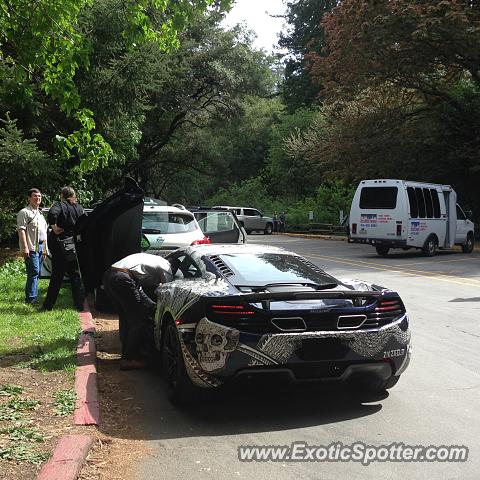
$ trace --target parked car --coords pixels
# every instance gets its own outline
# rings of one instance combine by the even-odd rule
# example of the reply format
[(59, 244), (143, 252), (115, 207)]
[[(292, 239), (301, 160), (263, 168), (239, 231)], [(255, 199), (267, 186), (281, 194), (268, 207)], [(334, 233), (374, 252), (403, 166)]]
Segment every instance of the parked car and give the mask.
[(460, 245), (464, 253), (472, 253), (474, 246), (474, 225), (457, 203), (457, 194), (451, 186), (410, 181), (387, 179), (365, 180), (360, 183), (353, 198), (349, 220), (349, 241), (355, 243), (365, 243), (373, 245), (379, 255), (387, 255), (391, 248), (420, 248), (425, 256), (433, 256), (439, 248), (451, 248), (455, 245)]
[[(184, 247), (167, 255), (174, 276), (173, 281), (159, 285), (153, 294), (157, 304), (154, 327), (156, 347), (163, 357), (163, 367), (167, 381), (169, 398), (174, 403), (195, 399), (198, 388), (216, 389), (243, 378), (272, 376), (279, 381), (346, 383), (358, 388), (379, 391), (393, 387), (407, 367), (410, 359), (410, 334), (409, 321), (405, 306), (398, 293), (367, 283), (337, 279), (296, 253), (273, 247), (240, 244), (220, 245), (211, 244)], [(88, 292), (99, 288), (104, 270), (116, 260), (140, 251), (142, 195), (132, 184), (124, 189), (77, 223), (76, 238), (78, 257), (84, 283)]]
[(273, 234), (273, 218), (264, 215), (258, 209), (251, 208), (224, 206), (215, 206), (211, 208), (222, 210), (233, 211), (241, 224), (245, 229), (248, 235), (249, 234), (254, 231), (261, 231), (267, 234)]
[(340, 281), (299, 255), (279, 248), (256, 245), (201, 245), (181, 249), (167, 256), (175, 277), (173, 282), (162, 284), (156, 290), (158, 305), (155, 320), (155, 336), (158, 350), (162, 352), (170, 398), (173, 403), (195, 398), (195, 388), (217, 388), (245, 377), (275, 376), (279, 381), (309, 381), (316, 380), (335, 383), (344, 383), (368, 390), (380, 391), (394, 386), (410, 361), (410, 338), (409, 321), (404, 304), (396, 292), (365, 283)]
[(142, 220), (142, 250), (149, 252), (165, 255), (174, 250), (181, 247), (193, 244), (207, 243), (211, 242), (210, 238), (205, 235), (194, 216), (190, 211), (173, 206), (156, 206), (144, 205)]

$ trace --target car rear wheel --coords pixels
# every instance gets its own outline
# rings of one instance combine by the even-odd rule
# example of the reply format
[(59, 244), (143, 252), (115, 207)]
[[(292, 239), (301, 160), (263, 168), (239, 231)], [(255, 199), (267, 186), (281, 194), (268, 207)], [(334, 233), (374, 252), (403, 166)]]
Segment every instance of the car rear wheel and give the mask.
[(168, 320), (165, 329), (164, 334), (162, 354), (162, 366), (167, 386), (167, 396), (172, 404), (179, 405), (187, 403), (195, 397), (195, 387), (192, 383), (186, 371), (180, 344), (178, 337), (177, 329), (172, 320)]
[(273, 225), (270, 223), (268, 223), (265, 228), (264, 233), (264, 234), (269, 235), (273, 233)]
[(389, 249), (389, 247), (383, 246), (377, 246), (376, 249), (377, 253), (382, 256), (384, 256), (388, 255)]
[(472, 253), (474, 248), (474, 238), (472, 233), (469, 233), (467, 236), (466, 243), (461, 245), (462, 249), (462, 252), (465, 253)]
[(423, 255), (429, 257), (430, 257), (434, 256), (437, 250), (438, 244), (437, 238), (432, 235), (427, 238), (422, 248)]

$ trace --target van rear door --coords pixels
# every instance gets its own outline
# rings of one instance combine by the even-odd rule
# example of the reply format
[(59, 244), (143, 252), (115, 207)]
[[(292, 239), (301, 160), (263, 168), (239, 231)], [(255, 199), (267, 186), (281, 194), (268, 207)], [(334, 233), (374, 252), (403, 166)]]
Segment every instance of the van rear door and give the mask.
[(364, 236), (370, 239), (400, 239), (402, 234), (402, 221), (403, 215), (399, 214), (405, 207), (404, 195), (400, 194), (398, 185), (377, 185), (367, 184), (360, 187), (359, 201), (358, 224), (357, 230), (358, 236)]

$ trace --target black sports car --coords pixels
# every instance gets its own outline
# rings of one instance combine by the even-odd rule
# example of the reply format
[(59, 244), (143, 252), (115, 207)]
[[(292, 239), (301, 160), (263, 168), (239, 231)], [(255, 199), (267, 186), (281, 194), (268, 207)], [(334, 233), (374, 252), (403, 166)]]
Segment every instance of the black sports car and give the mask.
[(378, 286), (355, 282), (342, 282), (299, 255), (279, 248), (254, 245), (200, 245), (178, 250), (168, 256), (175, 280), (161, 285), (156, 290), (158, 303), (155, 321), (155, 345), (161, 351), (171, 400), (178, 403), (191, 398), (196, 387), (214, 388), (245, 376), (262, 375), (276, 375), (296, 381), (316, 380), (346, 382), (371, 390), (382, 390), (394, 386), (408, 365), (410, 356), (410, 337), (409, 322), (403, 302), (397, 293)]
[[(297, 381), (321, 380), (331, 382), (347, 382), (376, 391), (394, 386), (410, 360), (410, 337), (409, 322), (403, 302), (397, 293), (375, 285), (338, 280), (297, 254), (282, 249), (264, 246), (232, 244), (193, 245), (176, 251), (168, 256), (174, 276), (174, 281), (159, 285), (153, 294), (157, 301), (155, 324), (155, 343), (162, 356), (172, 402), (179, 402), (194, 398), (196, 387), (216, 388), (239, 378), (257, 375), (275, 375)], [(75, 238), (82, 279), (87, 292), (96, 292), (97, 308), (103, 273), (112, 263), (128, 255), (141, 251), (141, 228), (143, 205), (143, 192), (132, 182), (126, 182), (125, 188), (108, 198), (89, 215), (80, 219), (76, 227)]]

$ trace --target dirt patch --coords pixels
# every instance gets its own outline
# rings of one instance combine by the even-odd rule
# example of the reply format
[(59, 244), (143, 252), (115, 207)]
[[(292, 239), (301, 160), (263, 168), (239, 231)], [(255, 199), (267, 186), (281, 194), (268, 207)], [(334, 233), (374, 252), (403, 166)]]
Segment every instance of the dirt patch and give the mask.
[(96, 431), (96, 442), (79, 477), (80, 480), (132, 480), (135, 476), (135, 469), (139, 458), (148, 454), (148, 450), (144, 445), (142, 433), (140, 427), (142, 416), (142, 406), (137, 404), (136, 400), (134, 380), (131, 376), (119, 370), (120, 350), (120, 345), (118, 337), (118, 322), (115, 316), (94, 313), (96, 330), (98, 380), (101, 420), (101, 425)]
[(35, 479), (43, 463), (52, 453), (61, 435), (79, 433), (78, 428), (73, 425), (73, 417), (67, 407), (68, 399), (58, 393), (68, 391), (66, 396), (72, 398), (73, 380), (71, 376), (64, 372), (51, 372), (45, 373), (28, 368), (8, 367), (2, 367), (0, 373), (0, 479), (11, 480), (26, 480)]

